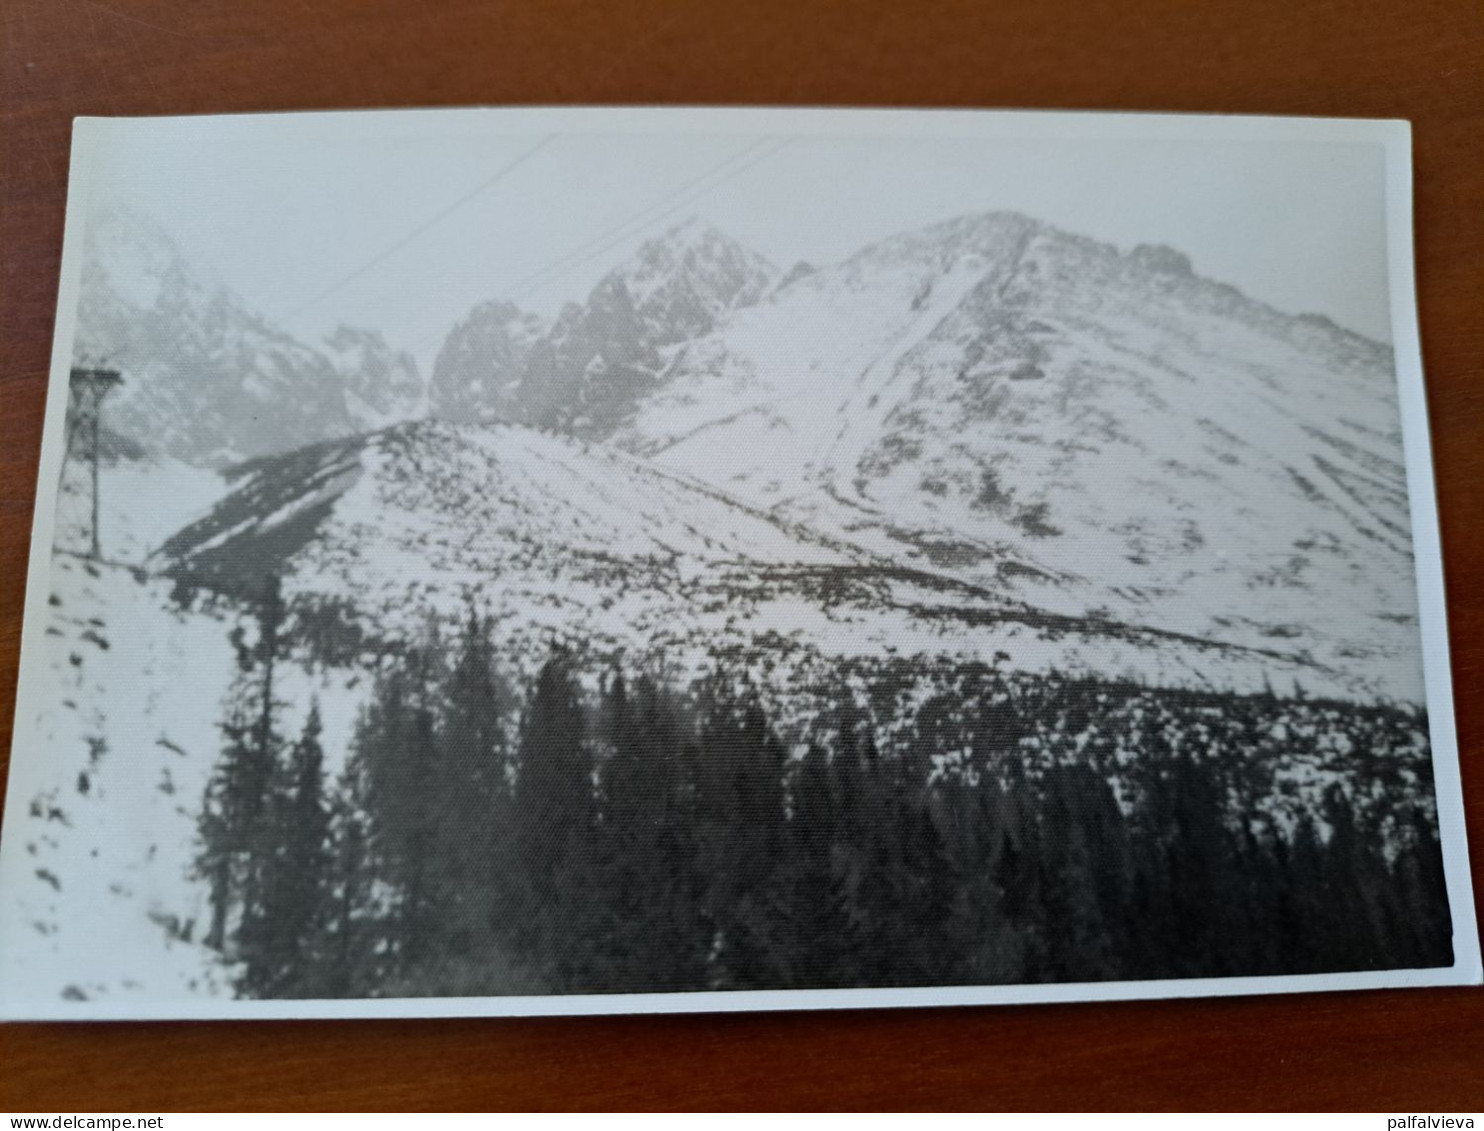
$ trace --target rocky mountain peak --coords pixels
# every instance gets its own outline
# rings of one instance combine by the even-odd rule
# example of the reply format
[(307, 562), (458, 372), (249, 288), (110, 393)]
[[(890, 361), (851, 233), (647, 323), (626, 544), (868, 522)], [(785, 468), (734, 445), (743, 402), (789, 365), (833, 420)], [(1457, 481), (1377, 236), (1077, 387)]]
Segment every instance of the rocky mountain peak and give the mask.
[(348, 399), (358, 430), (376, 429), (406, 418), (409, 412), (421, 404), (424, 388), (414, 357), (391, 346), (380, 332), (341, 324), (326, 340), (324, 344), (345, 386)]
[(153, 219), (123, 205), (114, 204), (102, 207), (91, 217), (85, 233), (84, 287), (106, 285), (122, 302), (139, 309), (151, 309), (162, 299), (162, 290), (172, 283), (176, 289), (188, 279), (190, 272), (177, 245)]
[(1042, 222), (1012, 210), (964, 215), (893, 235), (868, 246), (847, 260), (842, 266), (879, 267), (887, 263), (908, 264), (942, 269), (971, 256), (989, 266), (1006, 257), (1013, 257), (1031, 238), (1050, 229)]
[(477, 305), (451, 329), (436, 358), (429, 386), (429, 413), (441, 419), (456, 422), (485, 422), (519, 416), (515, 394), (532, 347), (547, 331), (548, 325), (540, 318), (504, 301), (490, 301)]
[(238, 295), (195, 267), (158, 223), (132, 209), (114, 206), (101, 208), (88, 218), (73, 358), (106, 360), (125, 374), (125, 385), (107, 404), (107, 425), (123, 439), (190, 464), (217, 467), (245, 458), (275, 453), (412, 415), (421, 405), (421, 386), (410, 358), (395, 352), (374, 332), (343, 328), (322, 349), (304, 343), (258, 314)]
[(779, 273), (773, 265), (702, 219), (693, 217), (642, 244), (631, 259), (614, 270), (604, 282), (621, 277), (655, 346), (667, 345), (707, 333), (726, 312), (758, 302)]
[(692, 218), (642, 243), (633, 255), (599, 279), (583, 302), (568, 302), (549, 326), (538, 327), (508, 303), (488, 303), (478, 307), (451, 331), (435, 367), (431, 405), (434, 415), (453, 421), (498, 420), (526, 423), (592, 438), (605, 438), (631, 416), (637, 400), (654, 388), (664, 364), (660, 351), (710, 333), (731, 312), (759, 301), (779, 274), (770, 263), (704, 221)]
[(1170, 247), (1163, 245), (1139, 244), (1128, 253), (1129, 260), (1154, 272), (1187, 277), (1194, 277), (1193, 266), (1188, 256)]

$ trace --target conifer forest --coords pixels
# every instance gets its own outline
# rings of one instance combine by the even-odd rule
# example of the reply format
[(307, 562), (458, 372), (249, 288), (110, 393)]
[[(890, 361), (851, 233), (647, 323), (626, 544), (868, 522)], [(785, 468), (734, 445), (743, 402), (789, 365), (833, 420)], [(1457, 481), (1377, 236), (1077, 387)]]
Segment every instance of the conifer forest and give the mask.
[[(1427, 772), (1418, 711), (1266, 694), (1239, 696), (1000, 671), (995, 664), (950, 667), (945, 691), (925, 699), (908, 694), (925, 673), (908, 664), (841, 668), (808, 694), (807, 724), (785, 736), (756, 685), (724, 665), (684, 688), (616, 662), (592, 665), (557, 647), (526, 687), (505, 678), (489, 625), (474, 612), (445, 640), (435, 628), (384, 657), (339, 775), (329, 779), (317, 707), (296, 735), (282, 732), (275, 689), (284, 607), (275, 584), (260, 603), (253, 643), (237, 632), (238, 676), (221, 722), (222, 750), (201, 814), (198, 871), (211, 887), (210, 943), (232, 964), (242, 996), (286, 998), (640, 992), (966, 985), (1293, 974), (1448, 964), (1450, 926), (1433, 814), (1396, 797), (1409, 772)], [(1350, 778), (1279, 808), (1281, 770), (1295, 748), (1366, 744)]]

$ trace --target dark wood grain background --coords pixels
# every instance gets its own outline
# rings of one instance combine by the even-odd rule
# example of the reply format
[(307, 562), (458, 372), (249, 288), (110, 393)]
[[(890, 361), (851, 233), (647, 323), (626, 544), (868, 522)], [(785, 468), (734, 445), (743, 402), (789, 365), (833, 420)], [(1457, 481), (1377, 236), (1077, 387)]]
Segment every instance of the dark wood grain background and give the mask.
[[(1484, 881), (1484, 189), (1484, 6), (1477, 0), (1129, 0), (1043, 0), (1027, 3), (605, 0), (3, 0), (4, 94), (0, 155), (0, 748), (8, 752), (23, 592), (62, 231), (71, 117), (437, 104), (650, 103), (1052, 107), (1398, 117), (1414, 122), (1420, 307), (1446, 557), (1458, 723), (1476, 888)], [(1453, 989), (1161, 1003), (804, 1014), (470, 1021), (32, 1025), (0, 1027), (0, 1110), (232, 1110), (298, 1108), (698, 1107), (1319, 1108), (1414, 1111), (1484, 1107), (1484, 990)]]

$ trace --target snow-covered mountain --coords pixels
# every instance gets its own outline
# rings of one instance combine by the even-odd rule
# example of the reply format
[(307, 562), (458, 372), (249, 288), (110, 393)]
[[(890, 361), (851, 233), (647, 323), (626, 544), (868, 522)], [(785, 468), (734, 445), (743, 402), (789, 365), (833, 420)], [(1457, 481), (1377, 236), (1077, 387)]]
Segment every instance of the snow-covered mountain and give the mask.
[(125, 373), (125, 384), (107, 403), (110, 428), (150, 450), (199, 466), (218, 466), (405, 419), (421, 411), (423, 387), (409, 356), (390, 350), (377, 334), (342, 327), (322, 349), (303, 343), (263, 318), (227, 287), (206, 281), (186, 260), (172, 239), (151, 219), (119, 206), (96, 211), (88, 221), (73, 357), (80, 363), (104, 361)]
[[(481, 427), (404, 427), (250, 462), (232, 470), (233, 491), (209, 518), (181, 532), (158, 561), (201, 579), (279, 567), (373, 616), (470, 597), (507, 606), (513, 624), (534, 608), (570, 604), (574, 613), (529, 622), (627, 647), (716, 629), (683, 613), (699, 585), (725, 605), (787, 590), (801, 636), (821, 595), (814, 583), (747, 580), (748, 570), (900, 571), (968, 596), (960, 614), (931, 613), (937, 647), (993, 654), (1009, 624), (1040, 642), (1011, 652), (1017, 664), (1248, 688), (1288, 672), (1308, 687), (1418, 701), (1421, 690), (1406, 492), (1390, 349), (1313, 316), (1283, 314), (1198, 275), (1179, 252), (1147, 245), (1125, 252), (1012, 213), (966, 217), (881, 241), (835, 266), (796, 268), (784, 276), (713, 229), (692, 221), (647, 244), (548, 327), (501, 302), (476, 308), (445, 343), (428, 400), (434, 414)], [(411, 380), (379, 339), (343, 331), (340, 352), (361, 357), (343, 371), (380, 374), (378, 389), (410, 392)], [(873, 616), (900, 605), (859, 647), (869, 651), (935, 603), (920, 593), (866, 604)], [(751, 608), (729, 620), (746, 637), (790, 623)], [(639, 608), (601, 590), (609, 582), (647, 594)], [(625, 563), (599, 578), (585, 556)]]
[(423, 414), (424, 385), (411, 354), (390, 346), (380, 332), (342, 325), (325, 339), (323, 346), (336, 370), (348, 414), (355, 432), (370, 431)]
[(229, 474), (234, 490), (164, 545), (152, 564), (192, 588), (250, 598), (276, 573), (312, 639), (333, 641), (336, 653), (369, 656), (421, 633), (430, 614), (451, 622), (473, 607), (492, 616), (501, 654), (535, 669), (555, 642), (603, 655), (626, 654), (662, 662), (672, 674), (693, 675), (727, 656), (787, 688), (779, 674), (831, 658), (925, 654), (998, 664), (1005, 653), (1018, 669), (1127, 674), (1178, 687), (1213, 682), (1254, 692), (1276, 677), (1343, 691), (1349, 686), (1281, 647), (1245, 647), (1183, 636), (1106, 616), (1074, 618), (1028, 604), (1004, 584), (974, 584), (930, 564), (910, 563), (747, 504), (715, 486), (605, 446), (509, 425), (479, 427), (423, 422), (242, 465)]
[(515, 419), (520, 415), (516, 392), (533, 345), (544, 335), (548, 327), (538, 316), (522, 312), (510, 302), (491, 301), (479, 305), (451, 329), (437, 356), (429, 383), (429, 412), (436, 418), (457, 423), (479, 423)]
[(559, 430), (587, 438), (604, 438), (630, 419), (637, 403), (660, 384), (670, 348), (707, 333), (733, 313), (758, 301), (778, 274), (773, 265), (704, 222), (692, 219), (641, 245), (634, 256), (605, 275), (582, 303), (568, 303), (548, 327), (507, 303), (487, 303), (475, 308), (449, 335), (437, 360), (431, 385), (431, 407), (435, 415), (454, 422), (503, 420)]
[(606, 276), (610, 280), (621, 281), (629, 294), (642, 325), (643, 337), (658, 348), (703, 335), (732, 312), (757, 302), (778, 274), (775, 266), (704, 221), (693, 217), (641, 245), (633, 257)]
[(1319, 667), (1367, 681), (1381, 694), (1421, 697), (1408, 511), (1391, 351), (1318, 317), (1285, 315), (1198, 275), (1183, 256), (1167, 248), (1116, 249), (1012, 213), (968, 217), (888, 239), (835, 266), (803, 273), (682, 348), (616, 440), (629, 452), (723, 488), (774, 515), (1064, 615), (1115, 619), (1238, 644), (1304, 653)]

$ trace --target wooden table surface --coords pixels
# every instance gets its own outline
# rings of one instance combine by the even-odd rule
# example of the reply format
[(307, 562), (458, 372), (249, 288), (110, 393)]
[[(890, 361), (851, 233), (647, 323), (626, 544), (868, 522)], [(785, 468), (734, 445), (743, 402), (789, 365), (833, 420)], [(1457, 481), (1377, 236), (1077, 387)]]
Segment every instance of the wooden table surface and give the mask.
[[(1003, 2), (743, 0), (730, 4), (650, 0), (5, 0), (0, 227), (0, 748), (8, 752), (23, 592), (62, 231), (70, 119), (75, 115), (139, 115), (318, 108), (521, 103), (890, 105), (1136, 109), (1411, 118), (1414, 125), (1420, 306), (1446, 559), (1459, 732), (1476, 889), (1484, 886), (1484, 182), (1484, 6), (1477, 0), (1172, 0)], [(922, 1107), (1453, 1110), (1484, 1108), (1484, 990), (1455, 989), (1157, 1003), (803, 1014), (455, 1021), (19, 1025), (0, 1028), (0, 1109), (13, 1111), (633, 1107)]]

